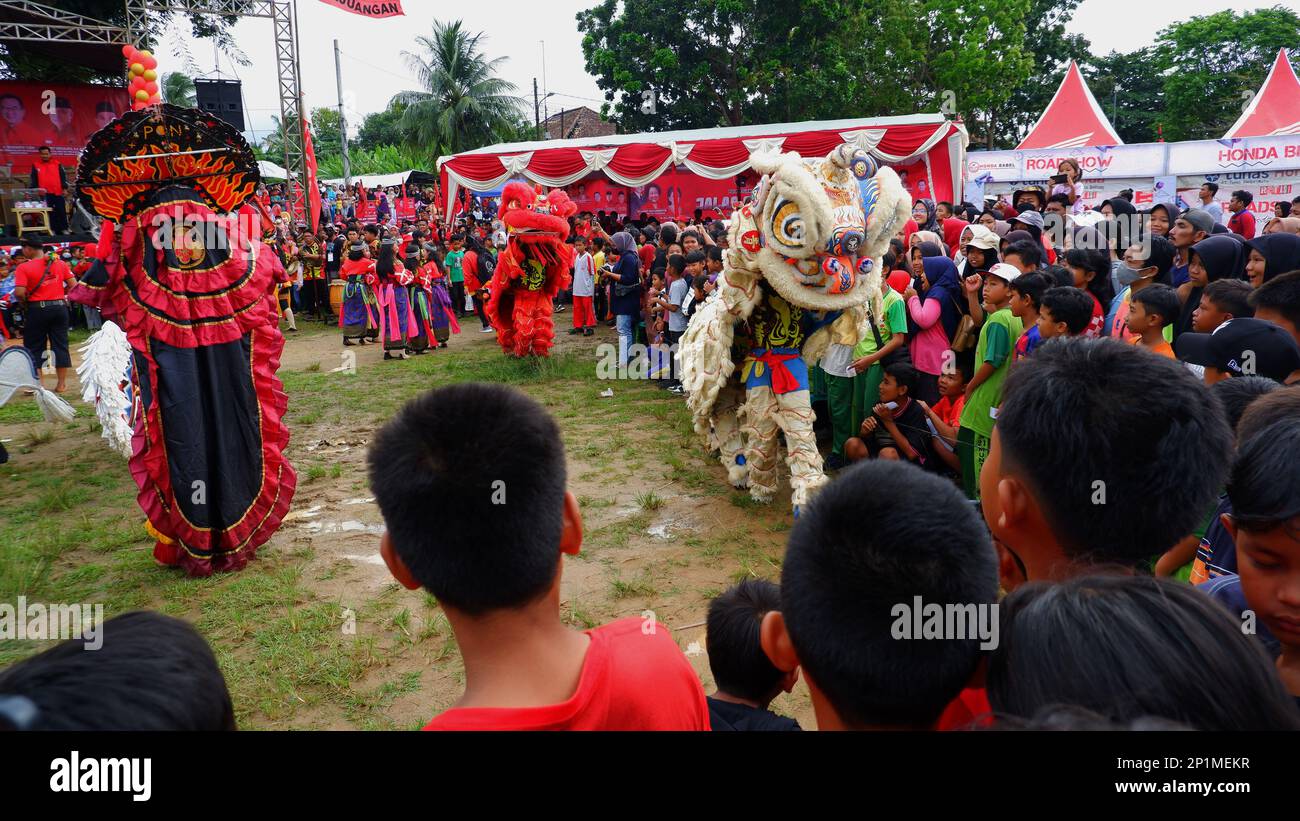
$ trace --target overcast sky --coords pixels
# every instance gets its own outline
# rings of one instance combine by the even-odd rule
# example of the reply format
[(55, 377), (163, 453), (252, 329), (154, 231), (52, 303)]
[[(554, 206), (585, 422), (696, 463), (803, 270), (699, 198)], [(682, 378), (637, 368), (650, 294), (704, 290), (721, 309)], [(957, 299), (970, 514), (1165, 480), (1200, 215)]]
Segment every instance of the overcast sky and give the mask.
[[(333, 43), (337, 37), (341, 53), (345, 107), (353, 131), (365, 114), (384, 109), (395, 92), (417, 87), (401, 53), (415, 48), (414, 37), (431, 32), (433, 19), (461, 18), (468, 30), (488, 33), (483, 46), (489, 56), (508, 56), (500, 75), (515, 84), (531, 105), (533, 80), (556, 95), (546, 102), (550, 113), (584, 104), (599, 110), (602, 95), (593, 78), (586, 74), (574, 17), (577, 11), (596, 5), (594, 0), (501, 0), (452, 4), (430, 0), (403, 0), (406, 16), (377, 20), (366, 19), (314, 0), (298, 0), (300, 59), (306, 109), (337, 105)], [(1279, 4), (1252, 0), (1083, 0), (1068, 28), (1089, 38), (1096, 53), (1127, 52), (1149, 44), (1159, 30), (1173, 22), (1230, 8), (1240, 12)], [(243, 91), (254, 140), (262, 139), (271, 126), (271, 116), (279, 114), (271, 23), (268, 19), (244, 20), (235, 27), (235, 38), (251, 62), (249, 66), (236, 66), (223, 56), (219, 62), (225, 76), (236, 75), (244, 81)], [(188, 48), (202, 76), (215, 76), (212, 44), (187, 37), (187, 24), (173, 27), (157, 50), (162, 72), (185, 69), (174, 53), (182, 44)]]

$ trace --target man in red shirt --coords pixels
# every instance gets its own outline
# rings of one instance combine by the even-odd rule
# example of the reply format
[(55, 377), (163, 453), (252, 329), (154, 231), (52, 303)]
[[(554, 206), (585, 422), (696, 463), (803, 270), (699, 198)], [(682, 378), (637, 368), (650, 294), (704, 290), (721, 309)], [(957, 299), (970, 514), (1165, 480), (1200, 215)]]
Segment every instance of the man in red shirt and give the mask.
[(68, 340), (69, 314), (65, 291), (75, 279), (68, 265), (51, 254), (46, 254), (43, 244), (37, 240), (29, 238), (23, 240), (23, 255), (26, 261), (19, 265), (15, 272), (15, 298), (26, 305), (23, 343), (39, 368), (44, 361), (47, 342), (54, 355), (57, 376), (56, 393), (65, 393), (67, 372), (71, 365)]
[(64, 196), (67, 186), (67, 180), (64, 167), (52, 158), (49, 146), (42, 146), (39, 150), (39, 159), (34, 163), (30, 176), (31, 187), (41, 188), (46, 190), (45, 198), (47, 206), (54, 210), (51, 216), (51, 229), (55, 235), (66, 234), (67, 224), (67, 210)]
[(700, 681), (664, 625), (652, 618), (629, 617), (584, 632), (568, 626), (560, 616), (562, 556), (579, 553), (583, 529), (577, 498), (566, 490), (564, 446), (556, 422), (537, 402), (516, 389), (492, 383), (462, 383), (427, 392), (410, 402), (374, 436), (368, 456), (371, 486), (387, 527), (379, 551), (395, 579), (410, 590), (423, 587), (436, 598), (451, 626), (464, 663), (465, 691), (457, 702), (426, 725), (432, 730), (709, 730), (708, 708)]
[(1255, 238), (1256, 228), (1256, 222), (1253, 214), (1249, 211), (1249, 207), (1253, 201), (1253, 196), (1250, 192), (1242, 190), (1234, 192), (1228, 206), (1232, 214), (1228, 221), (1227, 226), (1230, 231), (1248, 240)]

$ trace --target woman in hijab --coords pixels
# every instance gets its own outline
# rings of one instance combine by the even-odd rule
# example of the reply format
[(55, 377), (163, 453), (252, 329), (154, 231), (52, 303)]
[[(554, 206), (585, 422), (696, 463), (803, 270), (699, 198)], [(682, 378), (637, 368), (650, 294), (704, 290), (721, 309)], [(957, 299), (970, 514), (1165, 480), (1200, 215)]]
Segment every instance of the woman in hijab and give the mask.
[(968, 241), (969, 236), (966, 232), (971, 227), (970, 223), (955, 217), (943, 220), (942, 227), (943, 240), (949, 255), (955, 258)]
[(1162, 236), (1167, 236), (1178, 213), (1165, 204), (1159, 203), (1154, 205), (1145, 213), (1147, 225), (1151, 233)]
[(922, 259), (945, 256), (940, 244), (931, 240), (914, 243), (910, 254), (911, 268), (913, 276), (920, 277), (922, 269)]
[(1123, 198), (1117, 197), (1104, 201), (1099, 210), (1108, 218), (1106, 222), (1098, 226), (1108, 239), (1107, 245), (1112, 263), (1111, 268), (1111, 280), (1112, 290), (1118, 294), (1121, 289), (1119, 282), (1118, 269), (1123, 265), (1123, 256), (1130, 243), (1131, 229), (1134, 225), (1137, 212), (1133, 205)]
[(1300, 235), (1281, 233), (1274, 233), (1261, 236), (1247, 241), (1248, 253), (1245, 269), (1252, 286), (1257, 288), (1281, 274), (1300, 269)]
[(919, 231), (932, 231), (937, 232), (941, 230), (936, 217), (936, 206), (933, 200), (926, 198), (915, 200), (912, 211), (912, 218), (916, 221)]
[(612, 270), (604, 274), (613, 285), (613, 294), (611, 300), (611, 312), (615, 315), (617, 332), (619, 337), (619, 360), (621, 366), (627, 367), (633, 342), (637, 319), (641, 311), (640, 261), (636, 251), (634, 240), (629, 233), (621, 231), (614, 234), (611, 239), (616, 258), (612, 264)]
[(908, 288), (904, 296), (913, 333), (909, 347), (919, 378), (915, 397), (931, 405), (939, 401), (938, 377), (942, 372), (946, 352), (961, 316), (959, 301), (961, 294), (956, 267), (950, 259), (936, 255), (923, 258), (919, 280), (919, 289)]
[(1175, 339), (1180, 334), (1193, 331), (1193, 315), (1199, 306), (1204, 289), (1209, 283), (1223, 279), (1243, 279), (1246, 253), (1246, 246), (1235, 234), (1211, 236), (1193, 245), (1190, 250), (1188, 271), (1190, 280), (1178, 289), (1183, 300), (1182, 309), (1174, 328)]
[(1275, 219), (1271, 220), (1263, 231), (1264, 234), (1285, 233), (1300, 235), (1300, 217), (1288, 216), (1289, 217)]

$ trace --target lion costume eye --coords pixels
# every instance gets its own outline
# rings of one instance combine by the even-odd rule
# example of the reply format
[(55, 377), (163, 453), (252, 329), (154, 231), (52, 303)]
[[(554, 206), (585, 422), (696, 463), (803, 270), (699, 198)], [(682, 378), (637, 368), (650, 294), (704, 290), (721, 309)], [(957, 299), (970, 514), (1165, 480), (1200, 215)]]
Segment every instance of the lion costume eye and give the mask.
[(786, 247), (797, 248), (803, 245), (805, 226), (804, 220), (798, 204), (793, 201), (783, 199), (776, 202), (771, 223), (771, 233), (775, 240)]

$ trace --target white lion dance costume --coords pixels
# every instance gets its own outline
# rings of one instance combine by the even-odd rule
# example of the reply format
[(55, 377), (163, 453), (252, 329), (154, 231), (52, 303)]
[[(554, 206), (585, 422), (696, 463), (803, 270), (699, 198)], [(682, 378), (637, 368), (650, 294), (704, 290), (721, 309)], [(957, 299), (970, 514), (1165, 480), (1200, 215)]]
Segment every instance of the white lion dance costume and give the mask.
[(807, 367), (820, 359), (833, 338), (858, 340), (868, 331), (866, 302), (878, 313), (881, 300), (881, 260), (894, 234), (910, 215), (911, 201), (892, 169), (882, 168), (863, 150), (845, 143), (823, 158), (804, 160), (796, 153), (753, 155), (751, 165), (763, 175), (751, 198), (735, 213), (729, 231), (729, 248), (716, 294), (700, 310), (682, 338), (678, 355), (696, 431), (717, 449), (734, 487), (748, 486), (755, 501), (771, 502), (777, 487), (778, 430), (785, 433), (794, 515), (826, 480), (813, 431)]

